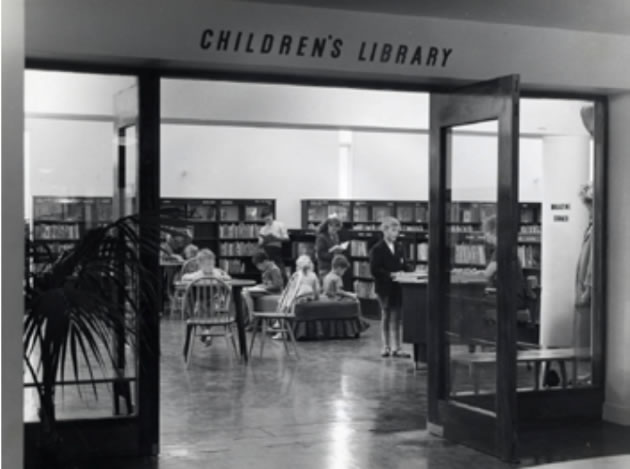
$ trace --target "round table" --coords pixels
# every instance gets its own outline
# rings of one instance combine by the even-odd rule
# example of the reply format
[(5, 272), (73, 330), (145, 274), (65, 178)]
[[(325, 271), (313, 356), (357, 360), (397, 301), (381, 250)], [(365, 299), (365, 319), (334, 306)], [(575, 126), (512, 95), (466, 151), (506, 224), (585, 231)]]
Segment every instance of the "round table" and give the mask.
[[(245, 327), (243, 319), (243, 313), (242, 292), (243, 288), (256, 285), (255, 280), (241, 279), (233, 279), (226, 281), (231, 287), (232, 297), (235, 308), (235, 312), (239, 343), (240, 352), (244, 362), (248, 361), (247, 339), (245, 332)], [(177, 289), (185, 288), (191, 282), (185, 282), (179, 281), (174, 283), (174, 288)]]

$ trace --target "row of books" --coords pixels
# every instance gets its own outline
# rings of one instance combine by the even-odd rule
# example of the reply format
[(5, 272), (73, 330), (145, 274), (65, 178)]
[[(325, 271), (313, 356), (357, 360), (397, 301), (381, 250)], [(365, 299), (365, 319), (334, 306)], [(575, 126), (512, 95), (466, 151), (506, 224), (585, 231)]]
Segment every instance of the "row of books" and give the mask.
[(219, 226), (219, 234), (221, 238), (257, 238), (259, 231), (259, 226), (252, 224), (238, 223), (240, 224), (223, 224)]
[(539, 234), (539, 236), (542, 232), (542, 227), (539, 225), (524, 225), (526, 226), (521, 226), (519, 230), (521, 234)]
[(112, 198), (97, 198), (83, 197), (75, 198), (53, 197), (34, 197), (33, 202), (33, 215), (35, 220), (94, 221), (110, 221), (112, 218)]
[(294, 242), (292, 246), (292, 254), (294, 259), (296, 259), (302, 255), (307, 255), (314, 259), (315, 244), (311, 242)]
[(540, 246), (518, 246), (518, 255), (520, 260), (523, 267), (528, 268), (538, 268), (540, 265)]
[(487, 218), (496, 214), (496, 208), (495, 204), (487, 203), (452, 203), (449, 207), (448, 220), (453, 223), (480, 223)]
[(79, 224), (45, 224), (39, 223), (34, 226), (34, 233), (35, 239), (80, 239), (80, 228)]
[(357, 277), (372, 277), (369, 262), (366, 262), (363, 261), (359, 262), (354, 262), (353, 265), (353, 275)]
[(237, 274), (244, 273), (246, 268), (244, 262), (240, 260), (233, 260), (221, 259), (218, 264), (219, 268), (231, 274)]
[(220, 244), (219, 251), (220, 256), (252, 256), (256, 253), (259, 248), (259, 244), (252, 242), (224, 242)]
[(456, 264), (469, 264), (483, 266), (487, 264), (485, 248), (484, 245), (464, 244), (454, 246), (452, 261)]

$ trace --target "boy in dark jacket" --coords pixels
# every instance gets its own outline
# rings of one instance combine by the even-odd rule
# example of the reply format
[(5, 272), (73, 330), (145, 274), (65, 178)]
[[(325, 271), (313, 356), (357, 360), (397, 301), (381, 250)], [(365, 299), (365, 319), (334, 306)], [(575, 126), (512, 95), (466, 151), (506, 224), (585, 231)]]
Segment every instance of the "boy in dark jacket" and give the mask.
[[(411, 356), (401, 350), (402, 328), (401, 306), (402, 300), (401, 285), (393, 280), (397, 274), (408, 270), (404, 247), (396, 241), (400, 233), (401, 226), (399, 221), (391, 216), (382, 221), (383, 239), (376, 244), (370, 251), (370, 264), (371, 272), (375, 282), (375, 288), (382, 310), (381, 330), (383, 347), (382, 356), (386, 357), (390, 356), (407, 358)], [(393, 350), (390, 341), (390, 330), (393, 334)]]

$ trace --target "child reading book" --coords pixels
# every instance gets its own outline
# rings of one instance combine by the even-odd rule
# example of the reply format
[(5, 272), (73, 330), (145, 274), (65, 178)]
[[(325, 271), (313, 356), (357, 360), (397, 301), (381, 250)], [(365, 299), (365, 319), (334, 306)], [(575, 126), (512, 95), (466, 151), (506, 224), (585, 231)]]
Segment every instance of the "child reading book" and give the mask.
[(335, 255), (331, 264), (331, 270), (325, 277), (323, 283), (323, 294), (330, 299), (341, 300), (348, 299), (357, 301), (357, 297), (355, 293), (348, 292), (344, 290), (343, 279), (344, 274), (350, 266), (349, 262), (345, 256), (341, 255)]

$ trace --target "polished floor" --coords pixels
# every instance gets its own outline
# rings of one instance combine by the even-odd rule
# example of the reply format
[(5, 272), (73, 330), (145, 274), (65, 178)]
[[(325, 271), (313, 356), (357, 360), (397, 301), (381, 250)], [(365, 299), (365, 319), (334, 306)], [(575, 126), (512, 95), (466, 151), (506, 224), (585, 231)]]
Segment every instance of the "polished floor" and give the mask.
[[(248, 366), (239, 363), (222, 340), (215, 339), (210, 348), (198, 343), (188, 370), (184, 365), (181, 353), (183, 327), (179, 321), (164, 319), (162, 323), (161, 410), (161, 455), (154, 461), (107, 462), (104, 467), (127, 469), (156, 468), (163, 469), (186, 468), (236, 469), (249, 467), (266, 468), (298, 467), (305, 469), (459, 469), (493, 469), (513, 467), (476, 451), (429, 435), (426, 429), (426, 373), (415, 371), (409, 359), (382, 359), (379, 355), (378, 322), (374, 323), (360, 340), (300, 343), (301, 360), (286, 357), (280, 343), (268, 343), (263, 358), (259, 358), (257, 348)], [(630, 429), (604, 424), (593, 427), (538, 436), (530, 441), (531, 455), (522, 460), (523, 467), (571, 459), (591, 458), (609, 454), (630, 453)], [(84, 467), (97, 468), (92, 463)], [(602, 466), (614, 468), (630, 466)]]

